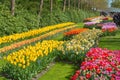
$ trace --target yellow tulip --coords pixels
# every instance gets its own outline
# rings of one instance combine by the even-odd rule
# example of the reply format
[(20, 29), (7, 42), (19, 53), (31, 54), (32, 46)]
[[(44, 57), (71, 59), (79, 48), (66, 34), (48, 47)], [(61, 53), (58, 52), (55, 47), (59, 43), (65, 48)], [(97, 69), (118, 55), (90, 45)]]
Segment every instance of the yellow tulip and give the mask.
[(20, 67), (22, 67), (22, 64), (20, 63), (17, 65)]
[(23, 70), (26, 66), (24, 65), (22, 65)]

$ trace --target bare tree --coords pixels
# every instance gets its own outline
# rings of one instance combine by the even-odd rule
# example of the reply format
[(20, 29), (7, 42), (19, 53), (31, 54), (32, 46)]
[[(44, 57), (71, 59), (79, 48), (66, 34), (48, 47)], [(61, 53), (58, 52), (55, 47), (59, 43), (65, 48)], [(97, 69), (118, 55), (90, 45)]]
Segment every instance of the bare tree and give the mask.
[(50, 0), (50, 11), (52, 14), (53, 6), (53, 0)]
[(74, 0), (74, 4), (73, 5), (75, 9), (76, 7), (76, 0)]
[(15, 11), (15, 0), (11, 0), (11, 13), (14, 17)]
[(43, 5), (44, 4), (43, 0), (40, 0), (39, 12), (39, 16), (41, 16)]
[(69, 0), (68, 1), (68, 10), (69, 10), (71, 5), (71, 1)]
[(66, 0), (64, 0), (63, 4), (64, 2), (63, 7), (63, 12), (65, 12), (66, 6)]
[(80, 9), (80, 1), (82, 0), (78, 0), (78, 9)]

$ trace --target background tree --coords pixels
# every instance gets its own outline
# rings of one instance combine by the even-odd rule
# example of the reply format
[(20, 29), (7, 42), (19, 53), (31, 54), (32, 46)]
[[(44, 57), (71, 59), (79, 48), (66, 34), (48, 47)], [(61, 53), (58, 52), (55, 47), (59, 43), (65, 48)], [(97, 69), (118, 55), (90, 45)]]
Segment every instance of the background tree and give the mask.
[(50, 11), (52, 14), (53, 6), (53, 0), (50, 0)]
[(120, 8), (120, 0), (116, 0), (112, 3), (112, 7)]
[(68, 11), (70, 8), (71, 4), (71, 0), (68, 0)]
[(66, 6), (66, 0), (62, 1), (64, 2), (63, 5), (63, 12), (65, 12)]
[(76, 0), (72, 0), (74, 1), (73, 6), (75, 10), (76, 8)]
[(43, 7), (43, 0), (40, 0), (40, 4), (39, 11), (39, 15), (40, 17)]
[(15, 11), (15, 0), (11, 0), (11, 13), (14, 17)]
[(82, 0), (78, 0), (78, 7), (76, 8), (80, 9), (80, 1)]

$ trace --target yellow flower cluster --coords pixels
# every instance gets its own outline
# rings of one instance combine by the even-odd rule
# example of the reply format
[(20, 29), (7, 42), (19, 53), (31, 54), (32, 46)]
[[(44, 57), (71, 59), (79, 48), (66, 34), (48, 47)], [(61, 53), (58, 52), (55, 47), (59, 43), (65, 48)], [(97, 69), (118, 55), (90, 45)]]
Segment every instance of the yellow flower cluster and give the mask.
[(27, 32), (19, 33), (7, 36), (0, 37), (0, 44), (13, 41), (20, 39), (24, 39), (24, 38), (32, 36), (43, 33), (44, 32), (49, 31), (55, 29), (60, 28), (71, 25), (75, 24), (76, 23), (68, 22), (67, 23), (63, 23), (51, 26), (46, 26), (46, 27), (33, 30), (31, 30)]
[(45, 38), (52, 36), (58, 33), (66, 30), (71, 29), (76, 27), (76, 25), (72, 26), (70, 26), (63, 28), (51, 31), (42, 35), (41, 36), (30, 39), (25, 40), (17, 43), (12, 44), (12, 45), (1, 48), (0, 49), (0, 53), (4, 53), (6, 51), (14, 49), (22, 46), (26, 44), (29, 44), (33, 42), (38, 41)]
[(30, 65), (31, 62), (35, 62), (38, 58), (39, 57), (41, 56), (42, 57), (53, 51), (53, 49), (57, 48), (57, 47), (62, 45), (64, 42), (62, 41), (58, 41), (48, 40), (44, 40), (44, 41), (40, 43), (40, 42), (37, 43), (33, 46), (31, 46), (31, 45), (24, 48), (18, 51), (12, 53), (5, 57), (3, 58), (12, 64), (20, 67), (24, 69), (25, 68)]

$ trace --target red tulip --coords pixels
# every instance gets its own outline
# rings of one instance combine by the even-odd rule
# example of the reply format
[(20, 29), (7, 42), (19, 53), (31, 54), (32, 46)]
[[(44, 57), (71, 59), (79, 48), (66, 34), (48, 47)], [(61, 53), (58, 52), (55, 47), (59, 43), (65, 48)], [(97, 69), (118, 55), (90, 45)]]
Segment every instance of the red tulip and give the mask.
[(112, 71), (112, 68), (108, 67), (106, 70), (110, 72)]
[(76, 73), (77, 74), (79, 75), (80, 74), (80, 70), (77, 70)]
[(99, 74), (100, 74), (101, 70), (100, 72), (100, 69), (97, 69), (96, 73)]
[(88, 79), (92, 76), (90, 74), (86, 74), (86, 78)]

